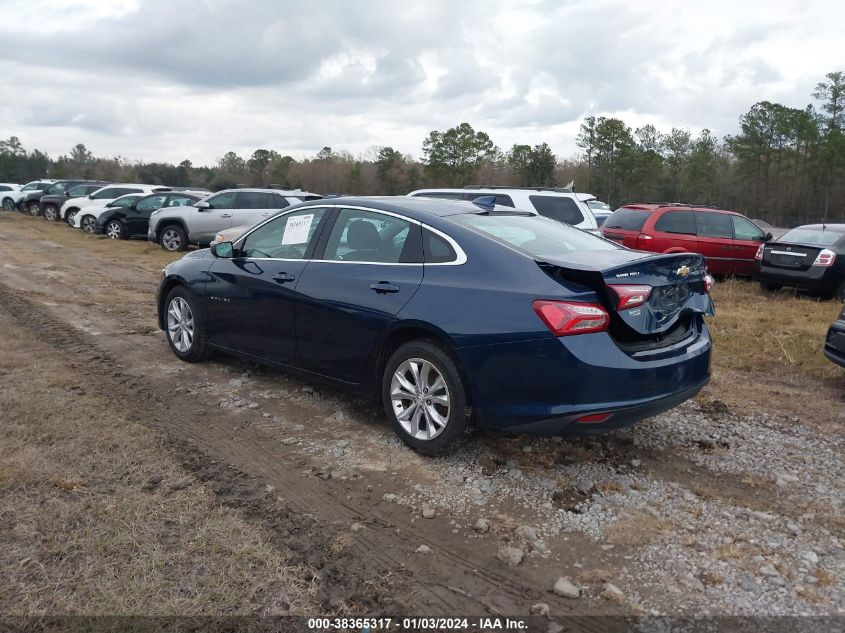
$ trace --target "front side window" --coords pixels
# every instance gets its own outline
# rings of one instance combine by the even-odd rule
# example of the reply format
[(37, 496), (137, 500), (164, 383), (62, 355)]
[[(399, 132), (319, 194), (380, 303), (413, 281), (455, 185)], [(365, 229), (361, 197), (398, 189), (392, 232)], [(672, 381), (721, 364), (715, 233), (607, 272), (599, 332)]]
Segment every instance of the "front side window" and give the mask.
[(234, 202), (238, 192), (231, 191), (233, 192), (226, 192), (210, 197), (207, 201), (212, 209), (232, 209), (234, 206)]
[(326, 215), (327, 209), (318, 207), (304, 209), (272, 219), (247, 236), (240, 248), (240, 255), (244, 257), (259, 258), (292, 259), (304, 259), (308, 246)]
[(755, 224), (746, 218), (739, 216), (730, 216), (733, 223), (734, 233), (735, 239), (753, 241), (762, 241), (764, 237), (763, 231)]
[(688, 210), (670, 211), (663, 214), (657, 221), (654, 228), (657, 231), (669, 233), (695, 235), (696, 233), (696, 223), (692, 211)]
[(733, 239), (733, 228), (730, 215), (722, 213), (709, 212), (703, 211), (695, 211), (695, 217), (698, 236), (704, 237), (725, 238)]
[(530, 195), (529, 199), (532, 203), (539, 214), (557, 221), (572, 225), (576, 225), (584, 221), (584, 217), (577, 203), (571, 198), (560, 196)]
[(122, 208), (127, 207), (137, 200), (141, 196), (135, 195), (126, 195), (126, 196), (116, 199), (107, 206), (114, 207), (118, 207)]
[(136, 207), (138, 211), (152, 211), (161, 208), (164, 204), (166, 197), (165, 195), (157, 195), (139, 200)]
[(190, 205), (196, 202), (196, 198), (191, 197), (182, 195), (172, 195), (167, 201), (166, 206), (171, 207), (181, 206), (185, 206)]
[(404, 219), (372, 211), (353, 209), (341, 209), (328, 240), (323, 259), (333, 261), (345, 261), (379, 263), (415, 263), (420, 261), (419, 231), (417, 226)]

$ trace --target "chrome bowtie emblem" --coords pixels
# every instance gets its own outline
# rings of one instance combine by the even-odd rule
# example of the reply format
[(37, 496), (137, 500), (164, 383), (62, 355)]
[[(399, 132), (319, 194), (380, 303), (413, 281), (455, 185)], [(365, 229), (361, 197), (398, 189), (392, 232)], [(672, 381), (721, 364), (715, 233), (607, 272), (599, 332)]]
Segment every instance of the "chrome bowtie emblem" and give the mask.
[(685, 265), (684, 265), (680, 267), (675, 271), (675, 274), (681, 277), (686, 277), (689, 275), (690, 271), (689, 267)]

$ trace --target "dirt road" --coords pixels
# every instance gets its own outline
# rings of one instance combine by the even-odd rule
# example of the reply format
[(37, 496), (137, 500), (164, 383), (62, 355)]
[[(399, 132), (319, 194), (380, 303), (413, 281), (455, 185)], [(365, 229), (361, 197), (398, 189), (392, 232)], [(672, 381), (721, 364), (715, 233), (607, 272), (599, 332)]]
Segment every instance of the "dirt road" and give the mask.
[[(40, 220), (1, 214), (0, 239), (7, 246), (0, 269), (0, 314), (39, 334), (39, 345), (55, 354), (79, 389), (107, 394), (110, 404), (128, 418), (162, 431), (184, 457), (184, 467), (213, 484), (219, 500), (269, 529), (326, 580), (319, 599), (327, 610), (345, 602), (366, 611), (527, 615), (536, 603), (547, 603), (553, 615), (634, 613), (683, 615), (742, 614), (825, 614), (845, 612), (845, 466), (842, 461), (845, 381), (831, 380), (814, 393), (811, 425), (758, 401), (744, 410), (726, 406), (712, 389), (676, 410), (626, 430), (596, 439), (506, 437), (474, 431), (457, 453), (441, 459), (420, 458), (397, 441), (377, 406), (290, 376), (222, 356), (200, 365), (183, 364), (172, 355), (155, 324), (153, 293), (161, 266), (171, 258), (156, 247), (140, 242), (112, 242)], [(561, 576), (580, 589), (580, 597), (564, 597), (551, 591)]]

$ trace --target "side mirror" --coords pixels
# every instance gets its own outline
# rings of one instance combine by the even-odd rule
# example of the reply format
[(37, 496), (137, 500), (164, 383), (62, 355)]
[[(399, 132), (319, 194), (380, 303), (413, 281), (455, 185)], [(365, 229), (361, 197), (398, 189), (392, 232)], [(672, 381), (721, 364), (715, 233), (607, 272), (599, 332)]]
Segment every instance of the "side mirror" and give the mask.
[(763, 241), (766, 242), (768, 242), (772, 240), (773, 238), (773, 236), (771, 232), (767, 232), (764, 237)]
[(215, 257), (222, 258), (232, 258), (234, 253), (233, 246), (233, 242), (219, 242), (211, 245), (210, 249), (212, 253)]
[(90, 199), (94, 199), (93, 194), (94, 193), (90, 194), (87, 197)]
[(204, 211), (212, 208), (212, 206), (206, 201), (202, 200), (197, 202), (192, 206), (196, 207), (199, 211)]
[(128, 205), (128, 210), (135, 211), (137, 210), (137, 205), (136, 203), (132, 203)]

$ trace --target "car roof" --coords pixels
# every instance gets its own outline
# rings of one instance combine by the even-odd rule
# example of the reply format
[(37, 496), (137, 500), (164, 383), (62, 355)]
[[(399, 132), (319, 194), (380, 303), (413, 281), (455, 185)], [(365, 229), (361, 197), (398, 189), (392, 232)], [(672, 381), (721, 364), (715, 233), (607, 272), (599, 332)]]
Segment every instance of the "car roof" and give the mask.
[(817, 224), (813, 224), (803, 225), (793, 228), (797, 229), (801, 229), (820, 230), (818, 231), (827, 230), (833, 232), (845, 233), (845, 224), (823, 224), (819, 223)]
[(231, 188), (225, 189), (215, 192), (216, 194), (233, 191), (242, 192), (254, 192), (269, 193), (267, 192), (277, 193), (284, 196), (319, 195), (314, 193), (297, 189), (262, 188), (258, 187), (239, 187), (237, 188)]
[(559, 195), (569, 197), (578, 197), (574, 192), (562, 188), (532, 187), (490, 186), (468, 186), (463, 188), (444, 187), (440, 188), (429, 188), (419, 189), (412, 191), (407, 194), (408, 197), (416, 197), (421, 194), (442, 192), (443, 193), (477, 194), (482, 195), (486, 193), (489, 195), (505, 195), (509, 192), (524, 192), (547, 195)]
[[(308, 201), (302, 204), (309, 206), (343, 206), (343, 205), (368, 207), (377, 210), (387, 211), (402, 214), (421, 221), (426, 215), (440, 217), (445, 217), (464, 214), (476, 214), (481, 212), (482, 208), (470, 201), (419, 197), (397, 196), (346, 196), (321, 200)], [(495, 205), (494, 209), (503, 212), (520, 212), (533, 215), (538, 215), (534, 210), (515, 209), (509, 206)]]
[(634, 203), (625, 205), (620, 209), (629, 209), (642, 210), (652, 212), (663, 209), (676, 210), (690, 210), (731, 214), (742, 216), (740, 213), (733, 211), (701, 204), (673, 203)]

